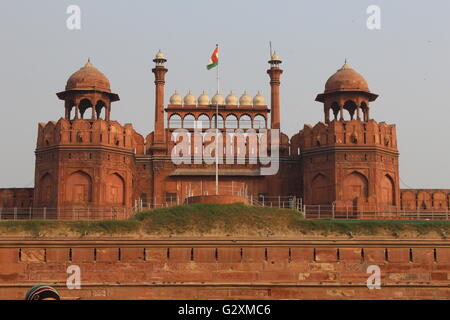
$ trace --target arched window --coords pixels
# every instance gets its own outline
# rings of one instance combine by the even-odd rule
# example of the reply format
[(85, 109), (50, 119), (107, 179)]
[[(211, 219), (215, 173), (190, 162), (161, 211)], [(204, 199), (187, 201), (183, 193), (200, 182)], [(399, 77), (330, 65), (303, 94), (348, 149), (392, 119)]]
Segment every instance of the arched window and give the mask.
[(183, 119), (183, 128), (192, 129), (194, 128), (195, 121), (195, 117), (191, 114), (187, 114)]
[(100, 100), (99, 100), (96, 105), (95, 108), (97, 119), (106, 119), (106, 115), (105, 117), (106, 111), (106, 105), (104, 101)]
[(91, 113), (92, 114), (88, 114), (86, 118), (89, 119), (92, 117), (93, 107), (91, 101), (88, 99), (84, 99), (80, 101), (79, 106), (80, 118), (83, 119), (84, 119), (84, 115), (87, 110), (90, 109)]
[(249, 115), (242, 115), (240, 118), (239, 123), (239, 127), (243, 129), (247, 129), (252, 128), (252, 121)]
[(236, 116), (232, 114), (229, 114), (226, 119), (225, 126), (226, 128), (230, 128), (234, 129), (238, 128), (238, 120)]
[[(217, 120), (218, 126), (218, 128), (224, 128), (224, 120), (223, 118), (219, 113), (218, 118), (218, 122)], [(216, 128), (216, 115), (214, 115), (211, 120), (211, 128)]]
[(210, 120), (208, 116), (209, 115), (203, 114), (201, 114), (198, 118), (197, 120), (201, 122), (202, 129), (203, 128), (211, 128)]
[(353, 121), (356, 108), (356, 103), (354, 101), (350, 100), (347, 100), (344, 105), (344, 109), (347, 110), (350, 116), (350, 119)]
[(177, 114), (174, 114), (170, 116), (169, 121), (169, 128), (182, 128), (182, 123), (181, 116)]
[(253, 121), (253, 127), (257, 129), (266, 128), (266, 120), (264, 116), (260, 115), (256, 115)]

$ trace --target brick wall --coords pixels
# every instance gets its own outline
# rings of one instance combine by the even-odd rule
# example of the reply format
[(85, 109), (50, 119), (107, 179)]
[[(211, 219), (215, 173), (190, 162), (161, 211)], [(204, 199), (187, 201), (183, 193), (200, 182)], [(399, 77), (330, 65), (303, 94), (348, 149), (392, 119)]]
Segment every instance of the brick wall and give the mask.
[[(234, 298), (241, 299), (450, 299), (450, 241), (412, 241), (408, 244), (403, 241), (378, 242), (338, 241), (333, 246), (330, 240), (314, 241), (269, 241), (262, 239), (251, 241), (196, 241), (192, 244), (177, 240), (165, 241), (151, 240), (132, 243), (119, 240), (111, 242), (91, 239), (80, 241), (0, 241), (0, 299), (22, 299), (26, 291), (33, 285), (43, 283), (54, 285), (65, 299), (228, 299)], [(82, 287), (78, 290), (70, 290), (65, 287), (67, 276), (66, 270), (69, 265), (78, 265), (81, 270)], [(381, 268), (381, 290), (370, 290), (366, 287), (367, 267), (374, 264)]]

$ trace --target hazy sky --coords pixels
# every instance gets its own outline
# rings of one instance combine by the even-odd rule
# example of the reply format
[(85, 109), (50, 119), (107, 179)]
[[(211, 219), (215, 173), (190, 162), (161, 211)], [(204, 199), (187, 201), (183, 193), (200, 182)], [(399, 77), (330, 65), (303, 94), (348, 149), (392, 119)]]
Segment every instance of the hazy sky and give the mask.
[[(448, 123), (450, 116), (449, 90), (450, 44), (450, 1), (373, 0), (307, 1), (226, 0), (156, 1), (80, 1), (21, 1), (1, 0), (0, 5), (0, 122), (0, 149), (2, 153), (0, 172), (0, 187), (25, 187), (34, 185), (34, 150), (39, 122), (56, 121), (64, 114), (63, 102), (57, 99), (55, 93), (63, 90), (68, 77), (85, 63), (88, 57), (110, 79), (112, 90), (120, 95), (122, 100), (113, 104), (112, 117), (122, 123), (131, 123), (144, 136), (153, 130), (154, 90), (152, 68), (154, 55), (160, 47), (167, 56), (166, 102), (175, 89), (184, 95), (189, 89), (197, 96), (204, 90), (212, 96), (215, 86), (215, 72), (207, 71), (205, 67), (216, 43), (220, 44), (221, 87), (226, 94), (232, 89), (238, 96), (246, 89), (252, 96), (259, 90), (269, 100), (269, 79), (266, 73), (270, 39), (283, 62), (281, 97), (281, 123), (283, 131), (291, 137), (307, 123), (314, 124), (324, 119), (322, 105), (314, 101), (316, 94), (322, 92), (326, 80), (348, 59), (350, 65), (366, 77), (371, 91), (381, 95), (371, 106), (371, 118), (396, 124), (400, 157), (400, 173), (402, 181), (412, 188), (450, 188), (449, 145), (450, 133)], [(81, 7), (81, 30), (68, 30), (66, 9), (71, 3)], [(369, 30), (366, 25), (368, 6), (375, 4), (381, 8), (381, 30)]]

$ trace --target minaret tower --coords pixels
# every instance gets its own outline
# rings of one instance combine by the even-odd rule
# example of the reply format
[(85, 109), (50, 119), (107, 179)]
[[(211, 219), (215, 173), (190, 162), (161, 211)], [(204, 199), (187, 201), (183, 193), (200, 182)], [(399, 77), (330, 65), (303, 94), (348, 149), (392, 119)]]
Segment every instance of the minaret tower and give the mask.
[(280, 100), (279, 95), (280, 81), (280, 77), (283, 72), (283, 70), (279, 67), (282, 62), (277, 54), (274, 52), (271, 57), (271, 60), (268, 61), (271, 67), (267, 71), (270, 77), (271, 93), (271, 129), (280, 129)]
[(164, 63), (167, 61), (164, 55), (160, 50), (152, 61), (155, 62), (155, 67), (151, 70), (155, 75), (155, 119), (154, 134), (152, 150), (155, 153), (159, 153), (163, 152), (166, 146), (165, 145), (166, 140), (165, 136), (164, 123), (164, 97), (165, 75), (167, 73), (168, 69), (165, 68)]

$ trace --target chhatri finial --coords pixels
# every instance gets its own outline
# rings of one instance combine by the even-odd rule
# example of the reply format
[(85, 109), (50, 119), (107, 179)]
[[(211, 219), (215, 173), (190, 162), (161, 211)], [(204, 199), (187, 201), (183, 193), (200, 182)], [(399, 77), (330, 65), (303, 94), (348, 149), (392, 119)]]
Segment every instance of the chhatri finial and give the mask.
[(90, 60), (90, 57), (88, 57), (88, 59), (85, 65), (83, 66), (86, 67), (93, 67), (93, 66)]

